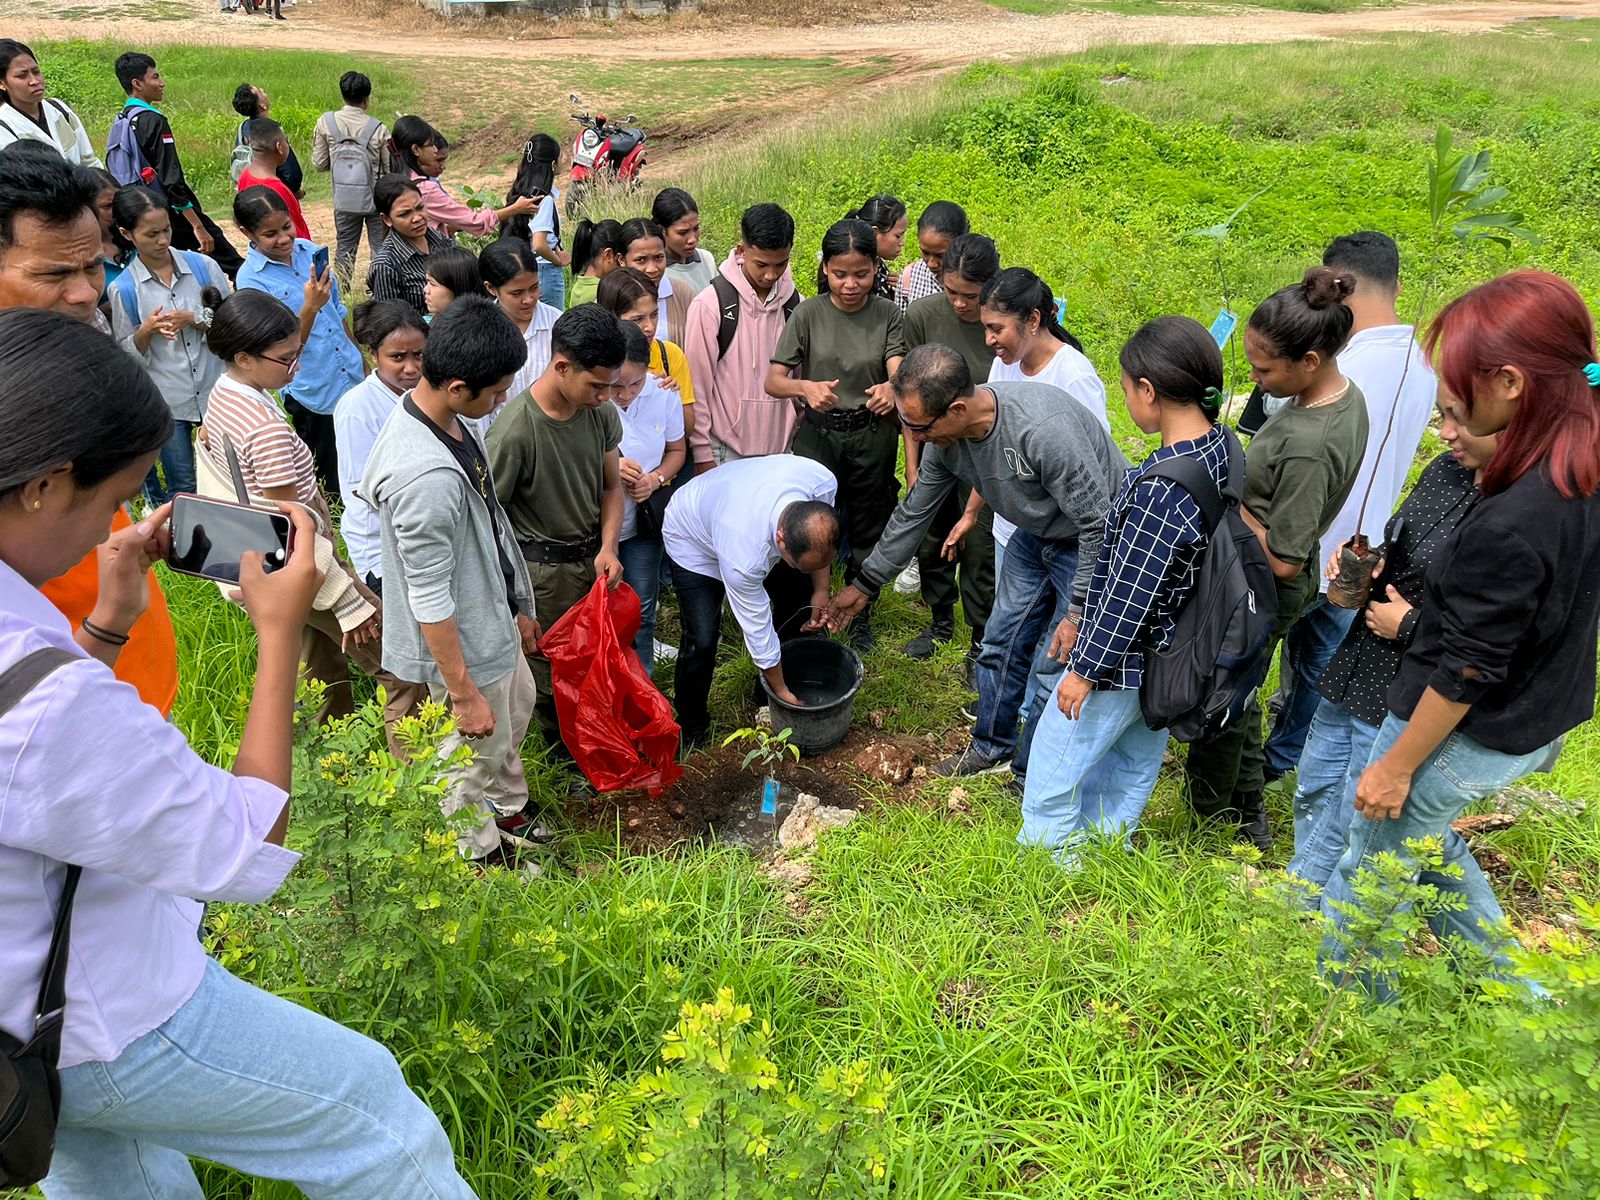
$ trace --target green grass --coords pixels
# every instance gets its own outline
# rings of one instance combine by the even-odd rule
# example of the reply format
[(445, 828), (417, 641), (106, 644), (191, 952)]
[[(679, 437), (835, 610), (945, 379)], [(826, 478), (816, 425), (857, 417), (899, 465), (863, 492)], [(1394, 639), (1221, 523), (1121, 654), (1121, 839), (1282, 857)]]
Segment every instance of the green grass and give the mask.
[(1333, 13), (1396, 6), (1401, 0), (986, 0), (996, 6), (1027, 15), (1046, 16), (1075, 11), (1101, 11), (1140, 16), (1165, 15), (1198, 15), (1222, 13), (1241, 8), (1262, 8), (1316, 14)]
[[(1320, 929), (1274, 911), (1217, 839), (1190, 830), (1170, 771), (1159, 786), (1134, 854), (1106, 847), (1073, 876), (1014, 846), (1018, 803), (992, 780), (965, 784), (970, 813), (934, 784), (827, 839), (814, 860), (815, 882), (796, 897), (741, 853), (696, 849), (674, 856), (620, 854), (606, 831), (572, 830), (544, 879), (465, 884), (456, 918), (476, 932), (387, 977), (395, 987), (345, 986), (294, 908), (335, 865), (313, 845), (282, 906), (253, 912), (246, 974), (384, 1037), (449, 1129), (468, 1177), (488, 1200), (544, 1196), (527, 1167), (548, 1150), (533, 1122), (555, 1093), (597, 1062), (624, 1077), (650, 1067), (678, 1005), (729, 985), (776, 1028), (775, 1056), (790, 1075), (863, 1054), (896, 1072), (901, 1143), (888, 1167), (896, 1197), (1392, 1199), (1408, 1194), (1379, 1152), (1397, 1134), (1393, 1098), (1448, 1070), (1477, 1081), (1502, 1069), (1487, 1003), (1448, 974), (1442, 958), (1416, 957), (1403, 1002), (1389, 1011), (1341, 1007), (1319, 1052), (1295, 1064), (1325, 998), (1313, 967)], [(1108, 380), (1123, 336), (1152, 314), (1182, 311), (1209, 321), (1221, 301), (1207, 249), (1179, 235), (1219, 219), (1262, 184), (1271, 189), (1241, 221), (1226, 253), (1239, 308), (1296, 277), (1333, 235), (1362, 227), (1394, 231), (1415, 270), (1426, 139), (1438, 120), (1495, 151), (1496, 171), (1545, 241), (1515, 261), (1480, 252), (1447, 256), (1441, 297), (1516, 261), (1559, 269), (1590, 295), (1600, 288), (1600, 105), (1585, 84), (1591, 47), (1532, 31), (1493, 37), (1398, 37), (1361, 45), (1099, 50), (1063, 66), (972, 69), (948, 84), (882, 100), (859, 119), (761, 139), (685, 180), (701, 202), (709, 243), (723, 251), (745, 203), (774, 198), (794, 211), (803, 235), (795, 262), (808, 265), (826, 223), (876, 190), (897, 191), (915, 210), (935, 197), (959, 200), (1005, 254), (1064, 286), (1071, 324)], [(228, 759), (252, 682), (249, 628), (206, 584), (172, 581), (184, 682), (176, 719), (207, 755)], [(1578, 816), (1533, 811), (1486, 843), (1509, 864), (1498, 881), (1520, 926), (1570, 914), (1575, 897), (1600, 895), (1600, 805)], [(859, 711), (884, 710), (892, 731), (941, 731), (959, 724), (959, 646), (920, 666), (894, 652), (923, 620), (909, 599), (886, 595)], [(1573, 733), (1555, 774), (1531, 782), (1569, 797), (1593, 797), (1600, 774), (1600, 736), (1593, 721)], [(735, 643), (725, 646), (715, 694), (718, 721), (731, 728), (753, 675)], [(212, 1174), (209, 1196), (278, 1200), (291, 1190)], [(255, 53), (251, 69), (271, 89), (304, 66)], [(547, 929), (565, 958), (551, 965), (515, 940)], [(462, 1049), (461, 1021), (495, 1040), (482, 1057)], [(554, 809), (553, 777), (539, 769), (534, 791)], [(1135, 454), (1140, 442), (1115, 403), (1117, 431)], [(423, 917), (404, 948), (429, 945)]]

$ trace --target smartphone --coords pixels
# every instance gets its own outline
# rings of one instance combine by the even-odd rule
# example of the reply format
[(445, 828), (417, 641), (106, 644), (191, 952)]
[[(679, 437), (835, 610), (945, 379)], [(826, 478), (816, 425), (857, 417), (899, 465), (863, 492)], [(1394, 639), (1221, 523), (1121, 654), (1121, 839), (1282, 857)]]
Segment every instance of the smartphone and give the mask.
[(314, 277), (320, 280), (328, 271), (330, 259), (329, 249), (325, 246), (318, 248), (314, 251), (312, 261)]
[(257, 551), (264, 556), (264, 570), (269, 573), (284, 566), (294, 545), (293, 526), (285, 513), (188, 494), (176, 495), (170, 521), (171, 541), (167, 565), (179, 572), (222, 583), (239, 583), (242, 555)]

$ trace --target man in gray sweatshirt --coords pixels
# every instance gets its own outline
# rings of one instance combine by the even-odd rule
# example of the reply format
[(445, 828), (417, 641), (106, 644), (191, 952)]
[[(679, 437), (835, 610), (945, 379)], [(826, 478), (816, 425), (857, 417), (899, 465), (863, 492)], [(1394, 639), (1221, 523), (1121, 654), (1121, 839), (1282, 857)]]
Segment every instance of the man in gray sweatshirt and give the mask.
[(374, 444), (359, 490), (379, 514), (384, 584), (383, 665), (400, 679), (427, 684), (433, 700), (450, 703), (457, 727), (441, 748), (448, 757), (464, 740), (474, 751), (472, 762), (453, 770), (442, 806), (447, 817), (463, 809), (476, 810), (478, 821), (460, 833), (461, 854), (483, 865), (510, 865), (501, 846), (501, 832), (525, 839), (541, 836), (526, 808), (529, 792), (519, 752), (533, 712), (536, 688), (525, 654), (535, 649), (542, 631), (534, 618), (532, 587), (508, 522), (496, 498), (484, 448), (467, 420), (480, 418), (504, 400), (514, 373), (526, 360), (526, 344), (511, 320), (488, 298), (460, 298), (435, 318), (423, 357), (423, 378), (388, 419)]
[[(1017, 729), (1022, 703), (1030, 687), (1039, 693), (1031, 711), (1038, 713), (1071, 648), (1103, 537), (1109, 503), (1129, 463), (1109, 433), (1088, 410), (1052, 384), (1002, 381), (975, 388), (965, 359), (950, 347), (928, 343), (909, 352), (892, 381), (902, 428), (926, 445), (916, 483), (895, 511), (855, 583), (839, 592), (830, 604), (828, 624), (837, 631), (910, 562), (945, 497), (960, 481), (974, 490), (973, 504), (953, 535), (958, 538), (983, 502), (1019, 527), (1008, 546), (976, 671), (979, 698), (971, 746), (932, 768), (937, 775), (970, 775), (997, 769), (1010, 759), (1019, 786), (1025, 777), (1032, 723), (1018, 742)], [(1038, 653), (1047, 632), (1051, 645)]]

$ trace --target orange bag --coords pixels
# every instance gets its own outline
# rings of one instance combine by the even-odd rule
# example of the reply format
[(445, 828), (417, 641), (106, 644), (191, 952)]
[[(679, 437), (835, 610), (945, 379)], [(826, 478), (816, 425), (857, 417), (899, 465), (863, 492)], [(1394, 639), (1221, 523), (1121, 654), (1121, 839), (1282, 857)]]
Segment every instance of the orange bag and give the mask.
[(638, 595), (625, 584), (609, 592), (602, 576), (587, 595), (544, 633), (539, 649), (551, 663), (555, 704), (563, 740), (591, 784), (601, 792), (643, 787), (654, 798), (679, 779), (684, 771), (676, 760), (681, 735), (669, 702), (644, 671), (631, 646), (642, 619)]

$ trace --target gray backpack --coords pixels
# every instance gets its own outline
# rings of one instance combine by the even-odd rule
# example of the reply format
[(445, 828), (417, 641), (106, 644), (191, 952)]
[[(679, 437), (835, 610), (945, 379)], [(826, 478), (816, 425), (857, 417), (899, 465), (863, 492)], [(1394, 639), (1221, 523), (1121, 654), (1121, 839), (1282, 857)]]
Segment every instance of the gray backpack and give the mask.
[(336, 212), (368, 213), (373, 210), (373, 190), (376, 181), (369, 148), (380, 123), (376, 118), (369, 118), (358, 134), (353, 137), (342, 133), (333, 113), (327, 113), (322, 119), (330, 144), (330, 169), (332, 181), (333, 207)]

